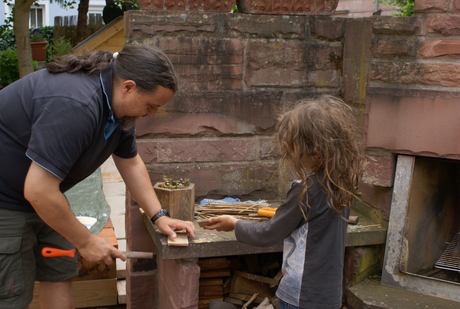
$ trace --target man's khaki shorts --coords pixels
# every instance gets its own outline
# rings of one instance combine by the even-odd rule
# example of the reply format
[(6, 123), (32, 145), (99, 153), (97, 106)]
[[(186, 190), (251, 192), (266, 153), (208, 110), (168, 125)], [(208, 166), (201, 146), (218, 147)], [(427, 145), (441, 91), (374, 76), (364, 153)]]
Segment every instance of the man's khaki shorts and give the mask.
[(49, 247), (68, 250), (75, 248), (72, 244), (42, 221), (35, 212), (12, 211), (0, 208), (0, 308), (5, 309), (25, 308), (33, 300), (34, 281), (43, 281), (57, 282), (69, 280), (78, 274), (78, 257), (44, 257), (41, 253), (42, 247)]

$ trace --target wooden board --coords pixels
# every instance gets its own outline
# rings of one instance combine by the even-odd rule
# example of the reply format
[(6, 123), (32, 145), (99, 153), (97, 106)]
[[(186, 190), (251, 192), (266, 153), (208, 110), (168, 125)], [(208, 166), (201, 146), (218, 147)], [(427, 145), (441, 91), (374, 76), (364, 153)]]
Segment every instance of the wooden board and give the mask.
[[(231, 291), (230, 296), (236, 298), (245, 300), (249, 300), (254, 293), (258, 293), (257, 299), (261, 299), (259, 302), (263, 300), (263, 298), (267, 297), (272, 298), (275, 294), (275, 289), (270, 288), (269, 283), (262, 282), (266, 280), (260, 280), (264, 277), (243, 273), (238, 271), (234, 273), (232, 278)], [(267, 277), (268, 281), (273, 279)], [(244, 297), (240, 296), (244, 294)]]
[(198, 263), (197, 263), (200, 268), (201, 272), (202, 271), (213, 269), (219, 269), (228, 268), (230, 265), (230, 260), (226, 259), (225, 257), (221, 258), (215, 258), (199, 259)]
[(204, 278), (206, 279), (200, 279), (199, 282), (199, 286), (213, 286), (218, 285), (223, 286), (223, 279), (221, 278), (208, 278), (210, 279)]
[(177, 235), (176, 238), (172, 239), (168, 238), (168, 246), (187, 246), (189, 245), (188, 236), (186, 233), (176, 232)]
[[(108, 306), (117, 305), (117, 278), (111, 279), (94, 280), (80, 281), (73, 281), (73, 288), (75, 303), (75, 308), (84, 308), (102, 306)], [(40, 309), (39, 302), (39, 283), (36, 281), (34, 291), (34, 297), (31, 304), (29, 305), (29, 309)]]
[(118, 304), (126, 304), (126, 280), (118, 280), (117, 283), (118, 302)]
[(195, 188), (194, 184), (190, 184), (188, 188), (182, 189), (165, 189), (158, 186), (162, 183), (157, 183), (154, 187), (155, 192), (162, 206), (167, 209), (171, 217), (174, 218), (187, 221), (193, 221), (195, 213), (195, 209), (194, 205), (195, 199)]

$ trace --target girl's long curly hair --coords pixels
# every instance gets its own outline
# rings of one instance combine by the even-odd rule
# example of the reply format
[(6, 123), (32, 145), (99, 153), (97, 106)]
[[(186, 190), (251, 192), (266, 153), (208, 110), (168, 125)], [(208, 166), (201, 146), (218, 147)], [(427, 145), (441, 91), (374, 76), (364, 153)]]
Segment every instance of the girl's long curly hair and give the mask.
[(299, 205), (306, 220), (309, 207), (307, 193), (311, 175), (309, 170), (303, 166), (302, 162), (306, 156), (317, 159), (318, 163), (314, 168), (318, 171), (314, 174), (329, 197), (328, 204), (333, 209), (345, 220), (342, 214), (342, 210), (351, 206), (352, 201), (356, 195), (359, 180), (361, 176), (363, 163), (363, 156), (359, 141), (361, 136), (355, 121), (352, 109), (340, 99), (328, 95), (324, 95), (313, 99), (302, 100), (291, 110), (280, 117), (277, 127), (277, 137), (283, 162), (291, 165), (295, 173), (300, 177), (302, 188), (299, 198)]

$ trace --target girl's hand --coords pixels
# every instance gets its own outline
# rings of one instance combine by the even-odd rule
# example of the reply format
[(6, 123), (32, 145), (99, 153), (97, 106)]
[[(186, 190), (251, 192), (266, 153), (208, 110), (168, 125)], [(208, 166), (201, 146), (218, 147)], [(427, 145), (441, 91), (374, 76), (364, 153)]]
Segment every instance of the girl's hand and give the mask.
[(211, 224), (202, 227), (205, 228), (203, 229), (222, 231), (229, 231), (233, 230), (238, 219), (232, 216), (228, 215), (222, 215), (224, 216), (213, 217), (208, 220)]

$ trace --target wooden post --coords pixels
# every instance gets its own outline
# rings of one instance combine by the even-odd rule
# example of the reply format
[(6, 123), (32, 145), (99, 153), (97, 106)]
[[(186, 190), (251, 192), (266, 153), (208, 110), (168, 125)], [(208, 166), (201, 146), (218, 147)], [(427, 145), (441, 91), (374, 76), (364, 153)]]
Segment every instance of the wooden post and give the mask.
[(171, 217), (177, 219), (188, 221), (193, 221), (195, 212), (194, 209), (195, 191), (194, 184), (191, 183), (188, 188), (180, 189), (168, 189), (159, 187), (159, 183), (155, 183), (154, 189), (159, 200), (162, 206), (167, 209)]

